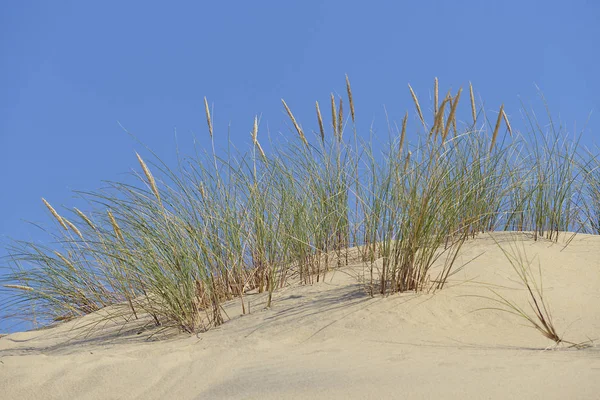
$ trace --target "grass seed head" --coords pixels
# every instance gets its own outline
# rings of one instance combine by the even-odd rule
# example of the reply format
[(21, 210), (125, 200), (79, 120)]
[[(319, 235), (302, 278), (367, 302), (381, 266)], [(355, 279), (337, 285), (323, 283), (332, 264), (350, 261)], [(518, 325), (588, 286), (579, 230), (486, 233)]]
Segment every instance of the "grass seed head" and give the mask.
[(340, 97), (339, 101), (338, 120), (338, 140), (342, 141), (343, 127), (343, 101), (341, 97)]
[(325, 137), (325, 135), (323, 121), (319, 105), (318, 100), (316, 103), (316, 109), (318, 121), (320, 132), (321, 138), (324, 143)]
[(495, 127), (493, 132), (492, 139), (490, 147), (490, 153), (492, 151), (496, 141), (500, 126), (503, 116), (504, 111), (503, 109), (503, 105), (501, 105)]
[(352, 92), (348, 75), (346, 75), (346, 84), (349, 102), (351, 114), (352, 122), (355, 123), (355, 113)]
[(146, 164), (138, 153), (136, 151), (136, 155), (139, 162), (147, 179), (156, 198), (159, 202), (160, 204), (161, 200), (160, 195), (154, 178)]
[(338, 128), (337, 127), (337, 114), (335, 100), (333, 93), (331, 93), (331, 100), (332, 120), (332, 124), (334, 136), (337, 137)]
[(47, 202), (43, 197), (42, 200), (51, 213), (59, 223), (64, 229), (64, 230), (68, 230), (68, 228), (64, 221), (64, 220), (50, 204), (51, 203)]
[(471, 107), (473, 123), (474, 124), (476, 123), (477, 115), (476, 111), (474, 94), (473, 89), (471, 82), (469, 82), (469, 86), (470, 96)]
[(122, 242), (125, 242), (122, 232), (114, 216), (110, 210), (107, 210), (107, 213), (112, 226), (115, 234)]
[(290, 119), (292, 122), (299, 136), (305, 145), (308, 147), (308, 143), (303, 131), (297, 122), (292, 112), (284, 100), (285, 99), (281, 99), (282, 102)]
[(423, 126), (426, 127), (426, 123), (425, 123), (422, 111), (417, 97), (413, 89), (410, 84), (408, 86), (414, 103), (421, 122), (422, 122)]
[(436, 115), (437, 115), (439, 102), (439, 85), (437, 76), (434, 80), (434, 119)]
[(82, 234), (76, 226), (71, 222), (65, 218), (63, 217), (64, 222), (68, 225), (70, 229), (74, 231), (81, 239), (83, 239), (83, 235)]
[(211, 139), (213, 138), (213, 127), (208, 102), (206, 97), (204, 97), (204, 100), (205, 110), (209, 132)]
[(28, 286), (13, 284), (9, 284), (5, 285), (2, 285), (6, 288), (8, 288), (15, 289), (25, 291), (33, 291), (34, 289)]
[(96, 228), (94, 224), (92, 222), (83, 212), (76, 208), (74, 208), (74, 210), (79, 216), (81, 218), (93, 229), (96, 230)]

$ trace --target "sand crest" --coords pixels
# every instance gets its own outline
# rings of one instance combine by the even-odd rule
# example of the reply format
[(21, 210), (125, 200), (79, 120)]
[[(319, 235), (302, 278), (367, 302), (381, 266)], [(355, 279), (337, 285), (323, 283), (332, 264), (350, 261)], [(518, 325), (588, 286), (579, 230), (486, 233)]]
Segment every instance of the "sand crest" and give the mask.
[[(559, 332), (566, 339), (577, 343), (595, 340), (584, 350), (567, 349), (545, 350), (554, 344), (513, 314), (479, 308), (496, 306), (493, 302), (476, 296), (492, 296), (489, 287), (527, 309), (528, 297), (499, 247), (488, 234), (467, 242), (456, 264), (458, 271), (449, 280), (448, 286), (434, 294), (404, 294), (371, 298), (357, 280), (365, 267), (359, 263), (330, 274), (324, 282), (309, 286), (293, 285), (276, 293), (272, 309), (264, 309), (262, 295), (248, 295), (252, 314), (241, 316), (239, 301), (230, 302), (225, 309), (231, 319), (217, 329), (191, 336), (144, 328), (144, 320), (122, 327), (105, 322), (91, 333), (81, 328), (102, 320), (94, 314), (44, 330), (16, 333), (0, 338), (0, 397), (4, 399), (297, 399), (371, 398), (542, 399), (597, 399), (600, 392), (600, 285), (600, 236), (577, 235), (566, 248), (564, 240), (557, 244), (527, 239), (525, 246), (528, 256), (540, 262), (546, 299)], [(494, 234), (498, 242), (509, 241), (509, 234)]]

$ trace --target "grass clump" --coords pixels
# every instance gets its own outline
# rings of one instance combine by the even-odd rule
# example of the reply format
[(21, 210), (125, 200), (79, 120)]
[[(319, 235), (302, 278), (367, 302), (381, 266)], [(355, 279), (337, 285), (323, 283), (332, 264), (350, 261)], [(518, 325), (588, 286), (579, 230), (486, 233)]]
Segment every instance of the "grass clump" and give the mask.
[[(251, 291), (268, 294), (268, 307), (272, 306), (273, 293), (293, 280), (309, 285), (324, 279), (329, 270), (349, 264), (349, 248), (355, 246), (368, 267), (367, 287), (372, 295), (443, 289), (464, 242), (480, 233), (503, 229), (534, 232), (536, 236), (556, 239), (559, 232), (575, 228), (598, 233), (598, 156), (581, 154), (577, 140), (566, 140), (561, 130), (550, 123), (548, 132), (530, 113), (525, 116), (531, 132), (521, 133), (513, 129), (502, 105), (490, 118), (476, 104), (473, 88), (469, 83), (469, 111), (463, 119), (460, 104), (462, 90), (439, 96), (439, 82), (435, 79), (431, 121), (426, 116), (426, 108), (410, 85), (409, 91), (416, 110), (417, 124), (413, 127), (407, 113), (398, 126), (388, 121), (388, 142), (379, 142), (372, 131), (368, 137), (361, 136), (352, 88), (346, 76), (347, 110), (343, 99), (330, 95), (330, 113), (323, 113), (317, 101), (314, 139), (302, 126), (285, 100), (281, 102), (289, 120), (291, 133), (265, 151), (259, 138), (259, 120), (255, 117), (250, 132), (251, 145), (247, 151), (238, 151), (230, 142), (226, 152), (215, 151), (216, 128), (207, 98), (204, 103), (211, 150), (196, 149), (195, 156), (178, 156), (177, 168), (172, 169), (153, 153), (152, 163), (136, 153), (139, 170), (134, 183), (110, 182), (104, 190), (77, 193), (92, 206), (86, 213), (74, 208), (59, 212), (43, 199), (58, 228), (49, 232), (53, 242), (49, 245), (12, 241), (0, 288), (7, 293), (3, 304), (4, 318), (35, 316), (39, 324), (76, 317), (117, 304), (126, 305), (107, 317), (125, 322), (148, 316), (155, 325), (176, 327), (185, 332), (195, 332), (219, 325), (227, 318), (221, 304), (234, 298), (240, 301), (243, 314), (249, 311), (244, 296)], [(434, 263), (441, 262), (442, 268), (432, 276)]]
[(591, 343), (575, 343), (567, 340), (557, 331), (548, 301), (544, 292), (541, 264), (538, 259), (537, 268), (537, 278), (533, 271), (532, 265), (535, 260), (528, 257), (524, 243), (513, 236), (509, 242), (508, 248), (503, 246), (492, 236), (495, 242), (511, 265), (512, 269), (518, 277), (518, 281), (525, 290), (528, 301), (529, 309), (522, 307), (515, 301), (490, 288), (495, 297), (479, 296), (499, 304), (498, 307), (483, 308), (497, 310), (515, 315), (527, 323), (531, 327), (548, 339), (554, 342), (556, 346), (564, 344), (577, 349), (589, 347)]

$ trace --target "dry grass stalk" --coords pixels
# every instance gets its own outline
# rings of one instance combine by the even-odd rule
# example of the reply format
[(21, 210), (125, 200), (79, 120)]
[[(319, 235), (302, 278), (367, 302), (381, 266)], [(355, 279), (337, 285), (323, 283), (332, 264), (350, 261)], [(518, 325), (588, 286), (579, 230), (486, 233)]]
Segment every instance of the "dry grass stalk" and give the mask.
[(213, 127), (208, 102), (206, 97), (204, 97), (204, 100), (205, 110), (209, 132), (211, 139), (213, 138)]
[(462, 92), (462, 87), (458, 92), (452, 103), (450, 112), (442, 138), (442, 143), (445, 142), (447, 136), (450, 129), (451, 124), (455, 121), (455, 115), (458, 103)]
[(410, 157), (411, 159), (412, 152), (409, 150), (405, 159), (404, 170), (405, 174), (408, 169), (408, 167), (410, 163)]
[(512, 136), (512, 128), (509, 121), (505, 111), (503, 109), (502, 114), (503, 118), (507, 126), (507, 128), (509, 132), (510, 136)]
[(437, 136), (439, 132), (444, 130), (444, 125), (443, 118), (446, 104), (450, 101), (447, 96), (442, 102), (436, 115), (434, 119), (434, 124), (431, 129), (429, 135), (429, 136), (433, 135)]
[(159, 202), (160, 203), (161, 201), (159, 192), (154, 178), (146, 164), (138, 153), (136, 151), (136, 155), (139, 162), (148, 181), (155, 196)]
[(424, 127), (426, 127), (426, 123), (425, 123), (422, 111), (417, 97), (413, 89), (410, 84), (408, 86), (414, 103), (416, 107), (419, 117)]
[(297, 132), (304, 144), (308, 147), (308, 143), (303, 131), (297, 122), (293, 114), (288, 106), (284, 100), (285, 99), (281, 99), (282, 102), (290, 119), (292, 122)]
[(74, 231), (81, 239), (83, 239), (83, 235), (82, 234), (76, 226), (71, 222), (65, 218), (63, 217), (64, 222), (68, 225), (70, 229)]
[(121, 240), (124, 244), (125, 240), (123, 236), (122, 232), (114, 216), (110, 210), (107, 210), (107, 213), (112, 226), (115, 234), (119, 240)]
[(501, 105), (498, 116), (496, 124), (493, 132), (492, 139), (490, 147), (490, 152), (492, 151), (496, 141), (503, 115), (503, 105)]
[(402, 121), (402, 126), (400, 139), (399, 148), (399, 154), (403, 153), (402, 152), (405, 139), (407, 122), (408, 117), (408, 113), (407, 111)]
[(92, 229), (96, 230), (96, 228), (94, 224), (92, 222), (83, 212), (76, 208), (74, 208), (74, 210)]
[(437, 76), (434, 80), (434, 117), (437, 115), (439, 102), (439, 86), (438, 79)]
[(475, 102), (474, 94), (473, 89), (471, 82), (469, 82), (470, 97), (472, 116), (473, 120), (473, 124), (477, 123), (476, 122), (477, 116)]
[(64, 220), (50, 204), (43, 198), (42, 199), (42, 200), (46, 206), (55, 218), (64, 229), (64, 230), (68, 230), (68, 228), (64, 221)]
[(338, 140), (342, 141), (343, 127), (343, 101), (341, 97), (339, 100), (338, 120)]
[(337, 136), (338, 129), (337, 128), (337, 115), (335, 102), (335, 98), (332, 92), (331, 95), (331, 100), (332, 120), (332, 124), (334, 136)]
[(321, 138), (323, 142), (325, 139), (325, 135), (323, 122), (321, 113), (318, 101), (316, 103), (316, 109)]
[(349, 102), (351, 114), (352, 122), (355, 123), (355, 112), (352, 94), (350, 83), (348, 76), (347, 74), (346, 77), (346, 84)]
[(20, 290), (27, 291), (34, 291), (34, 289), (28, 286), (19, 285), (15, 284), (6, 284), (8, 285), (3, 285), (3, 287), (8, 288)]
[(258, 119), (256, 115), (255, 117), (253, 127), (251, 134), (252, 139), (254, 144), (259, 151), (262, 157), (266, 160), (266, 156), (257, 138), (258, 128)]
[(69, 260), (59, 252), (57, 251), (52, 252), (59, 258), (63, 261), (63, 263), (69, 267), (72, 271), (75, 271), (75, 269), (71, 261)]

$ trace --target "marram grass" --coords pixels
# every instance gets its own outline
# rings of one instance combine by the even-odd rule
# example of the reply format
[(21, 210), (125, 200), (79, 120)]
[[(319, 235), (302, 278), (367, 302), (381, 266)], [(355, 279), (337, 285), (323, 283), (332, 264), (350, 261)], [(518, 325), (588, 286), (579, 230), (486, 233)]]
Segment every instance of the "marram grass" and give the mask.
[[(96, 207), (85, 213), (76, 208), (60, 213), (42, 198), (59, 229), (50, 232), (56, 246), (13, 241), (1, 280), (3, 318), (33, 319), (45, 323), (77, 317), (115, 304), (127, 304), (127, 317), (121, 312), (107, 316), (121, 322), (147, 314), (156, 325), (174, 326), (185, 332), (196, 332), (221, 324), (225, 319), (222, 302), (237, 298), (244, 313), (249, 311), (243, 296), (249, 291), (266, 292), (271, 306), (274, 292), (294, 280), (307, 284), (319, 282), (333, 269), (349, 264), (349, 248), (356, 246), (369, 273), (364, 285), (372, 295), (443, 289), (464, 242), (482, 232), (500, 230), (533, 231), (536, 238), (556, 239), (560, 231), (575, 230), (600, 234), (600, 164), (597, 152), (581, 151), (577, 137), (571, 137), (551, 122), (545, 130), (532, 114), (526, 114), (524, 132), (510, 121), (502, 105), (487, 117), (485, 109), (477, 108), (473, 88), (469, 82), (468, 124), (461, 122), (461, 89), (440, 99), (438, 79), (434, 83), (433, 116), (426, 118), (426, 108), (409, 84), (409, 92), (416, 111), (417, 127), (411, 126), (407, 113), (399, 126), (389, 124), (389, 141), (382, 146), (369, 132), (362, 135), (349, 78), (345, 78), (349, 115), (345, 115), (343, 100), (332, 95), (330, 121), (326, 121), (316, 101), (316, 140), (312, 141), (283, 99), (282, 104), (296, 133), (265, 151), (259, 141), (259, 120), (255, 117), (250, 133), (251, 145), (246, 152), (217, 153), (213, 142), (218, 134), (207, 99), (203, 98), (211, 149), (192, 158), (180, 158), (177, 169), (171, 169), (156, 157), (151, 164), (135, 153), (141, 170), (137, 186), (113, 181), (109, 190), (79, 194)], [(444, 266), (433, 275), (432, 268), (436, 262)], [(355, 137), (344, 136), (344, 129), (351, 128)], [(550, 324), (544, 332), (552, 334)]]

